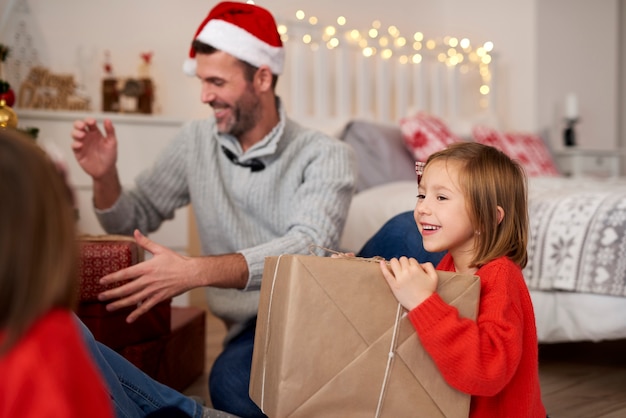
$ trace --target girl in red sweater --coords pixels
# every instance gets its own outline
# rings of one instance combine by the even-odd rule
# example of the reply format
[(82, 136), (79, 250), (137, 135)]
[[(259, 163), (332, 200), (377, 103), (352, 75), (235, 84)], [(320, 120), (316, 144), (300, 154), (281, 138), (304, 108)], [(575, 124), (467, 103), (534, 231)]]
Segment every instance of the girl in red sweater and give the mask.
[(421, 264), (413, 258), (392, 258), (388, 264), (381, 262), (382, 272), (397, 300), (409, 311), (408, 315), (423, 346), (433, 359), (448, 385), (471, 395), (470, 417), (547, 417), (541, 398), (538, 371), (538, 347), (533, 306), (521, 271), (527, 261), (528, 224), (526, 178), (521, 167), (504, 154), (494, 148), (476, 143), (457, 143), (430, 156), (425, 165), (415, 164), (418, 175), (418, 199), (414, 214), (426, 250), (433, 252), (449, 250), (436, 269), (480, 276), (481, 292), (477, 321), (460, 317), (456, 309), (443, 301), (436, 292), (438, 277), (432, 263)]
[(71, 311), (75, 304), (78, 287), (77, 254), (74, 208), (72, 194), (56, 166), (32, 140), (8, 129), (0, 129), (0, 279), (0, 418), (58, 417), (71, 418), (113, 418), (113, 411), (105, 386), (87, 351)]

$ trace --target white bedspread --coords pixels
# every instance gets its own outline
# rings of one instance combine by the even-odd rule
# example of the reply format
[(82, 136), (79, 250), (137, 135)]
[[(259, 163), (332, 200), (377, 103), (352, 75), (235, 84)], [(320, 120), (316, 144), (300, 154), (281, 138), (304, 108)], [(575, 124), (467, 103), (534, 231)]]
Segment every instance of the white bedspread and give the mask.
[(530, 224), (529, 261), (523, 273), (531, 289), (562, 290), (622, 296), (626, 296), (626, 179), (600, 180), (577, 178), (530, 178), (529, 183), (529, 210)]

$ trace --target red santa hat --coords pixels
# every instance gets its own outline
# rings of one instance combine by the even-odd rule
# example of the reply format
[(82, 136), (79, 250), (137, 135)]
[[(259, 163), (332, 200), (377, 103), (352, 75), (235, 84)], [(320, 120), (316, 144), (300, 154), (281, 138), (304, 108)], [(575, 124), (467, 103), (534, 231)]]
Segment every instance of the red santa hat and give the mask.
[[(283, 44), (274, 19), (270, 12), (259, 6), (251, 4), (235, 2), (221, 2), (212, 9), (196, 31), (194, 39), (212, 46), (256, 67), (267, 65), (271, 70), (273, 74), (282, 74), (284, 55)], [(184, 61), (183, 72), (194, 77), (196, 69), (195, 50), (191, 47), (188, 58)]]

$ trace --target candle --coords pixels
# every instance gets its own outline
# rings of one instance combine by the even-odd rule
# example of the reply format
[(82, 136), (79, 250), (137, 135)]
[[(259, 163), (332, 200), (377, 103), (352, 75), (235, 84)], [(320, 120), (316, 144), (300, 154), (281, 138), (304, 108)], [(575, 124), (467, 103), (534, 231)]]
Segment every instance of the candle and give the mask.
[(571, 120), (579, 118), (578, 117), (578, 104), (576, 95), (572, 93), (571, 93), (566, 96), (565, 110), (565, 114), (566, 118)]

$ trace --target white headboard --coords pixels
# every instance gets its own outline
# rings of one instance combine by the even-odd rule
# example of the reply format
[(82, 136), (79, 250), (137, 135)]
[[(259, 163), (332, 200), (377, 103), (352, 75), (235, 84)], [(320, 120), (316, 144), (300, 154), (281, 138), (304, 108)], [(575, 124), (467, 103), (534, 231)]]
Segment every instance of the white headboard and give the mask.
[[(472, 125), (478, 122), (488, 122), (495, 126), (495, 55), (470, 45), (468, 40), (447, 39), (439, 41), (424, 39), (418, 51), (412, 38), (397, 43), (398, 36), (387, 36), (388, 47), (380, 47), (382, 36), (363, 42), (364, 36), (353, 32), (336, 33), (334, 38), (324, 33), (316, 39), (310, 26), (297, 22), (283, 25), (286, 54), (285, 70), (281, 76), (277, 89), (291, 117), (306, 125), (315, 127), (329, 133), (336, 133), (349, 120), (357, 118), (381, 122), (397, 123), (400, 118), (414, 111), (423, 110), (436, 115), (445, 120), (453, 130), (462, 135), (468, 133)], [(481, 88), (490, 90), (485, 94), (481, 93)], [(430, 40), (432, 49), (426, 46)]]

